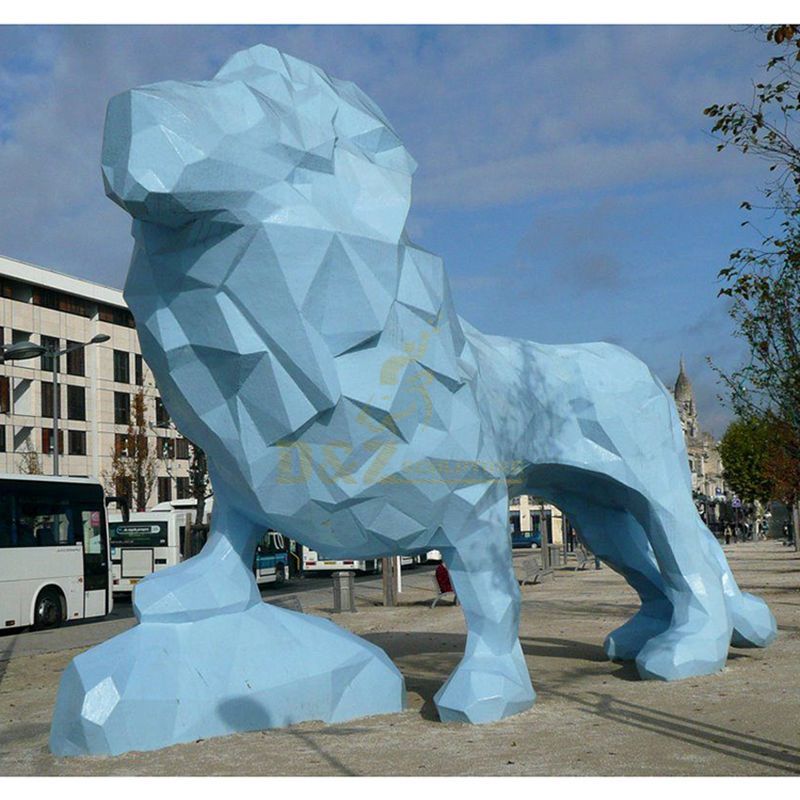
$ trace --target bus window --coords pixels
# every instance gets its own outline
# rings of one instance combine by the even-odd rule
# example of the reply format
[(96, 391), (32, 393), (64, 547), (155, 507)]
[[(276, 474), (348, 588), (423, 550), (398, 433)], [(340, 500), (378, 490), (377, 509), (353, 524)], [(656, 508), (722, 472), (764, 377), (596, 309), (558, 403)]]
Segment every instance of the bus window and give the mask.
[(13, 535), (13, 500), (10, 495), (0, 494), (0, 548), (5, 548), (14, 546)]
[(83, 510), (81, 513), (82, 529), (82, 537), (84, 545), (84, 552), (87, 554), (95, 554), (102, 553), (103, 549), (103, 536), (102, 532), (100, 512), (98, 511)]
[(34, 498), (27, 497), (18, 499), (17, 538), (16, 547), (38, 546), (42, 547), (74, 544), (74, 533), (71, 528), (64, 503), (43, 498)]

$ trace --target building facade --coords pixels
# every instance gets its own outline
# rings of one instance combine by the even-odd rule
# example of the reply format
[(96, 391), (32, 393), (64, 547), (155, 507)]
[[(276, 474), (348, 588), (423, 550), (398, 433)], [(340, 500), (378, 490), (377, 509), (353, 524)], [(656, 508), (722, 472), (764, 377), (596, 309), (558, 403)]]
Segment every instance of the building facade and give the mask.
[(568, 536), (569, 524), (559, 508), (531, 495), (520, 495), (509, 499), (509, 523), (512, 533), (530, 533), (536, 531), (544, 533), (548, 543), (563, 545)]
[[(0, 346), (25, 341), (63, 349), (77, 343), (86, 343), (100, 333), (111, 338), (60, 357), (57, 367), (59, 394), (59, 472), (63, 475), (99, 478), (108, 488), (115, 448), (123, 447), (137, 393), (143, 393), (147, 436), (157, 460), (157, 475), (147, 506), (168, 499), (189, 497), (189, 445), (171, 424), (161, 401), (152, 374), (143, 361), (133, 319), (119, 290), (0, 256)], [(52, 362), (45, 357), (5, 362), (0, 356), (0, 473), (16, 473), (38, 468), (45, 474), (53, 473), (53, 418), (54, 404)]]
[(692, 481), (692, 488), (695, 493), (710, 498), (719, 497), (725, 494), (722, 462), (718, 448), (718, 444), (710, 433), (702, 431), (700, 427), (691, 382), (686, 374), (683, 359), (681, 359), (678, 376), (675, 383), (673, 393), (685, 439)]

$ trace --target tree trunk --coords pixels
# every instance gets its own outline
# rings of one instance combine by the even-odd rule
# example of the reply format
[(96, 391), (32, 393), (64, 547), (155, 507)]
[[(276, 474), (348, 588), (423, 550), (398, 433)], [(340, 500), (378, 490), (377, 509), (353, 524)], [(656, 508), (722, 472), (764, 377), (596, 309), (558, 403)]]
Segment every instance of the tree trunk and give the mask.
[(796, 551), (800, 550), (800, 501), (796, 501), (792, 506), (791, 511), (792, 527), (794, 550)]
[(383, 599), (383, 605), (387, 607), (391, 607), (396, 605), (396, 600), (394, 570), (395, 559), (390, 557), (381, 559), (382, 563), (382, 577)]

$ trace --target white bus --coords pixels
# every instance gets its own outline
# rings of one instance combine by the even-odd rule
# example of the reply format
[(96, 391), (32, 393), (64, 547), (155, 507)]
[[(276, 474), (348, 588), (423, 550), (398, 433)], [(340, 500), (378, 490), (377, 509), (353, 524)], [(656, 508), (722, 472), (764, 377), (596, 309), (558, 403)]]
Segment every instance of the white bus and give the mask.
[(104, 616), (112, 610), (111, 569), (104, 491), (99, 483), (89, 479), (19, 475), (0, 475), (0, 629), (32, 626), (37, 629), (56, 626), (67, 620)]
[[(191, 499), (162, 502), (147, 511), (129, 513), (127, 521), (120, 513), (110, 512), (109, 525), (113, 574), (113, 593), (130, 594), (137, 583), (150, 574), (180, 563), (184, 558), (183, 550), (186, 542), (186, 533), (194, 523), (196, 511), (196, 501)], [(214, 503), (210, 498), (205, 507), (204, 522), (208, 523)]]
[(138, 582), (147, 575), (181, 562), (182, 531), (187, 522), (191, 525), (190, 514), (179, 514), (169, 511), (131, 512), (126, 522), (120, 514), (110, 512), (109, 525), (114, 593), (130, 593)]
[[(189, 524), (193, 524), (195, 518), (197, 503), (196, 499), (188, 499), (164, 501), (151, 508), (151, 511), (169, 511), (178, 514), (183, 513), (188, 515)], [(209, 525), (214, 503), (213, 497), (210, 497), (205, 501), (203, 519), (203, 524)]]
[[(113, 592), (120, 594), (130, 594), (138, 582), (148, 575), (179, 563), (185, 559), (186, 531), (191, 529), (195, 519), (196, 501), (187, 499), (162, 502), (148, 511), (131, 513), (126, 521), (120, 513), (109, 513), (109, 524), (113, 570)], [(282, 535), (273, 531), (267, 531), (255, 549), (253, 571), (258, 585), (273, 583), (282, 584), (288, 576), (288, 553)], [(214, 500), (209, 498), (205, 507), (204, 524), (209, 525)]]
[(317, 552), (303, 545), (302, 549), (303, 561), (302, 568), (304, 572), (349, 571), (355, 571), (369, 574), (373, 574), (379, 571), (381, 566), (381, 559), (362, 560), (354, 559), (339, 560), (322, 558)]
[[(310, 548), (303, 546), (303, 572), (354, 571), (366, 574), (375, 574), (381, 571), (381, 558), (364, 560), (354, 559), (326, 559)], [(423, 563), (421, 557), (402, 555), (400, 559), (401, 567), (415, 567), (418, 563)]]

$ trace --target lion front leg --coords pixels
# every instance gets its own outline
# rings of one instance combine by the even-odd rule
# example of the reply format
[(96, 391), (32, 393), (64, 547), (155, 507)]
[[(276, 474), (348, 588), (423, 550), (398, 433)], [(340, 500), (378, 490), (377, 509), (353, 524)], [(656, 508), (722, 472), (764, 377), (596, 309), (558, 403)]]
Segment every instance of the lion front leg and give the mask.
[(227, 613), (239, 612), (262, 601), (253, 575), (252, 566), (255, 545), (264, 530), (240, 514), (218, 491), (213, 512), (210, 537), (199, 554), (178, 565), (151, 575), (136, 586), (133, 597), (134, 610), (140, 622), (187, 622)]
[(443, 556), (462, 607), (468, 631), (464, 657), (434, 698), (441, 720), (480, 723), (492, 722), (528, 709), (534, 703), (535, 695), (518, 638), (520, 599), (518, 586), (513, 570), (511, 550), (506, 533), (507, 501), (505, 487), (495, 484), (475, 488), (479, 499), (471, 516), (463, 522), (470, 527), (458, 536), (449, 536), (452, 545), (443, 549)]

